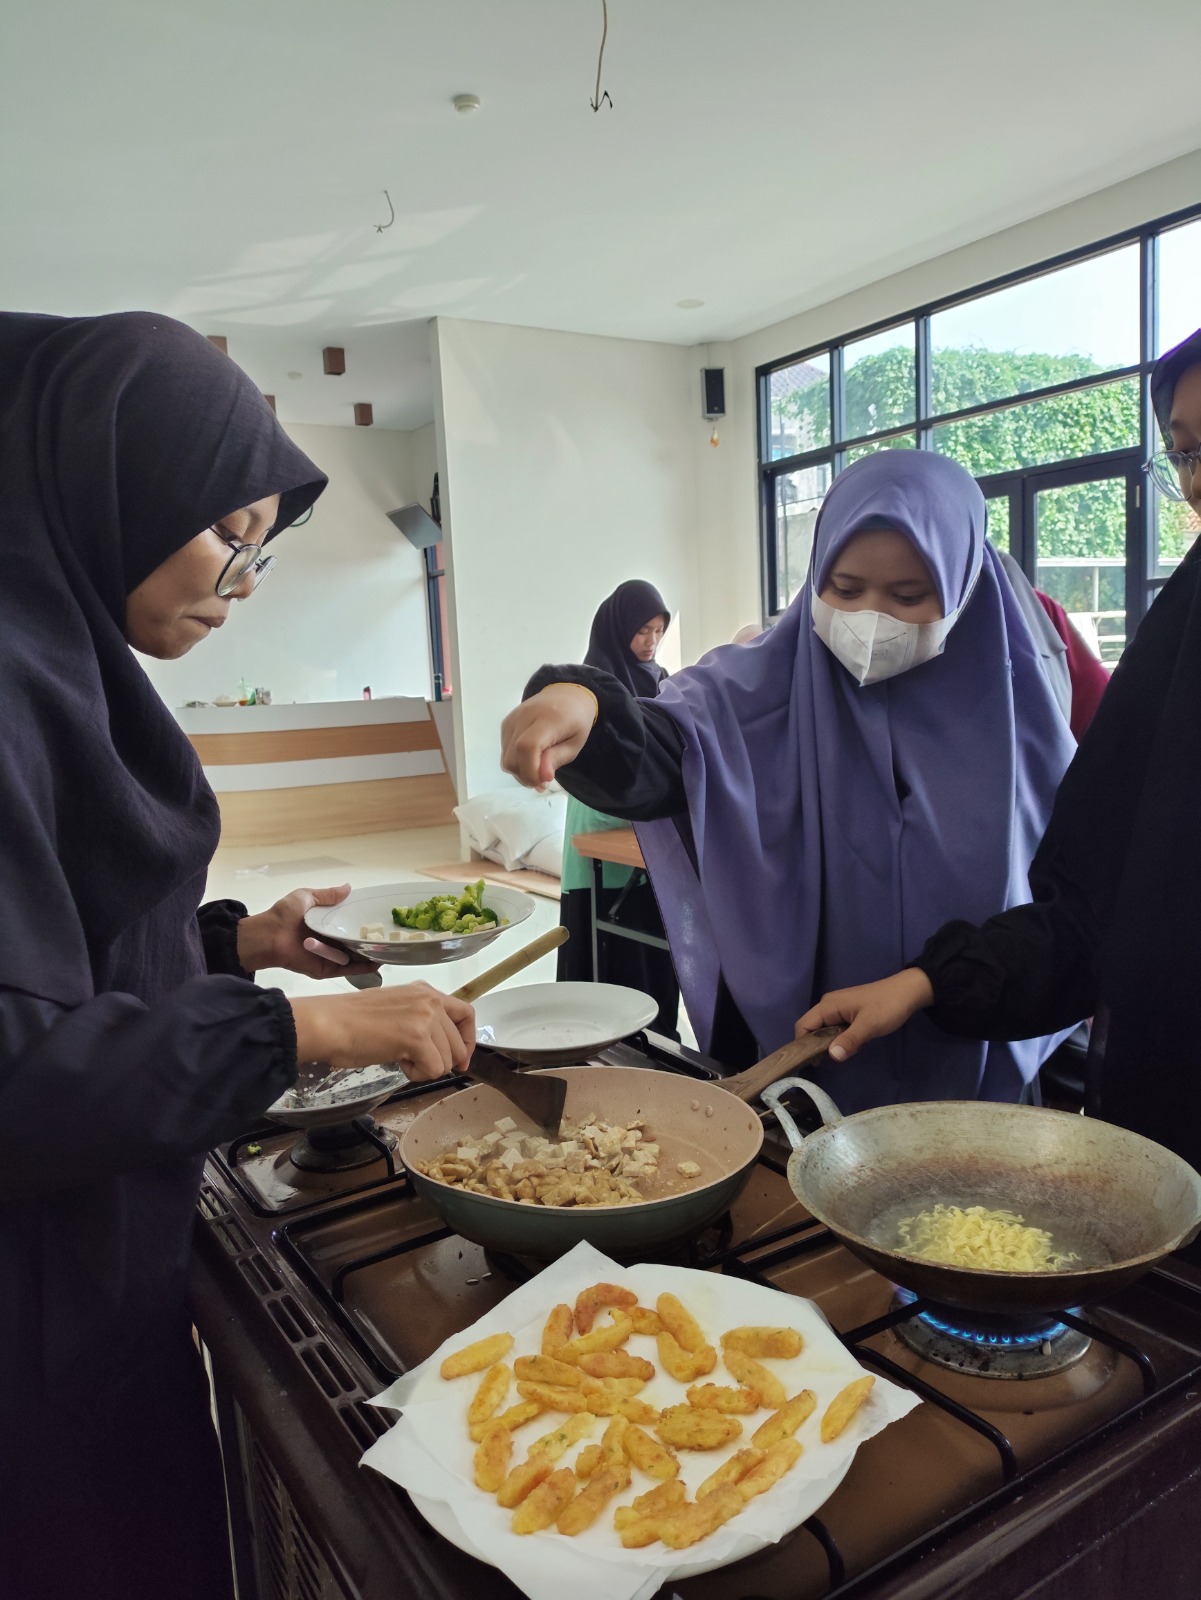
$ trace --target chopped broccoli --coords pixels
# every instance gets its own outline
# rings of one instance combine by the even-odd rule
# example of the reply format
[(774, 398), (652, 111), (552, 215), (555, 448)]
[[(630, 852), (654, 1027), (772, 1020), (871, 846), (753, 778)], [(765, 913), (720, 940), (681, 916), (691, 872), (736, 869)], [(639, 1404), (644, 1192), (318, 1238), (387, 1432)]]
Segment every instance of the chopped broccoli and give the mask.
[(483, 905), (485, 879), (465, 886), (460, 896), (443, 892), (413, 907), (393, 907), (392, 918), (395, 926), (444, 934), (464, 934), (499, 925), (501, 920), (495, 911)]

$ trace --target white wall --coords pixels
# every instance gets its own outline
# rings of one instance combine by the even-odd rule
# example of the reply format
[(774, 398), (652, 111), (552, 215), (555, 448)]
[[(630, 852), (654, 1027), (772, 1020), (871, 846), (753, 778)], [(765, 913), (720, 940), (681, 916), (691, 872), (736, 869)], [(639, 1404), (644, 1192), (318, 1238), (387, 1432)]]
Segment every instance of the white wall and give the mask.
[[(755, 431), (755, 367), (993, 279), (1181, 209), (1201, 197), (1201, 155), (1200, 151), (883, 280), (725, 345), (709, 347), (710, 364), (726, 366), (727, 414), (719, 450), (709, 452), (702, 444), (696, 464), (702, 601), (698, 643), (704, 650), (729, 639), (739, 626), (758, 617), (760, 564)], [(1201, 320), (1201, 288), (1198, 284), (1198, 324)]]
[(478, 793), (500, 784), (499, 727), (533, 670), (543, 662), (581, 659), (596, 606), (620, 581), (639, 576), (656, 584), (680, 619), (679, 654), (691, 660), (698, 612), (694, 480), (699, 378), (693, 351), (677, 347), (439, 318), (433, 333), (438, 451), (443, 465), (442, 504), (449, 549), (456, 719), (463, 793)]
[(293, 425), (287, 432), (330, 478), (308, 524), (286, 532), (271, 547), (279, 560), (266, 582), (248, 601), (234, 606), (226, 626), (179, 661), (144, 663), (160, 692), (171, 706), (235, 691), (241, 678), (270, 689), (276, 702), (357, 699), (367, 684), (375, 695), (429, 696), (430, 678), (423, 563), (419, 554), (386, 519), (386, 513), (418, 498), (413, 469), (414, 435), (392, 430)]

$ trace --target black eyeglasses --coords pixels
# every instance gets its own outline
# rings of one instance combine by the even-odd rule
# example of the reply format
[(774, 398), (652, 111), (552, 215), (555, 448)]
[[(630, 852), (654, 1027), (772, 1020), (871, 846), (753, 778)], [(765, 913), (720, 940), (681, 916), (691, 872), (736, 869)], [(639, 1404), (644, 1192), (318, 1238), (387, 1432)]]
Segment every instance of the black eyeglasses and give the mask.
[(211, 529), (232, 551), (216, 583), (215, 592), (219, 597), (226, 598), (235, 592), (249, 574), (254, 575), (254, 589), (259, 585), (275, 564), (275, 556), (262, 554), (263, 544), (243, 543), (216, 524)]

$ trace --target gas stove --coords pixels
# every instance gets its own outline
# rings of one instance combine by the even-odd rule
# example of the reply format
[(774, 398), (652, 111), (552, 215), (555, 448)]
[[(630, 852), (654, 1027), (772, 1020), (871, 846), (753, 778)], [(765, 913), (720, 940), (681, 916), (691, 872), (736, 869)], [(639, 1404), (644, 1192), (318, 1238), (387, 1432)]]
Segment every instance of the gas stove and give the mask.
[[(982, 1319), (916, 1300), (858, 1261), (797, 1205), (786, 1181), (787, 1148), (771, 1127), (748, 1186), (724, 1219), (659, 1258), (745, 1277), (814, 1301), (862, 1364), (915, 1391), (926, 1403), (861, 1448), (846, 1479), (820, 1512), (782, 1543), (740, 1564), (672, 1587), (682, 1600), (926, 1600), (958, 1594), (976, 1600), (1115, 1600), (1155, 1593), (1157, 1600), (1192, 1600), (1201, 1590), (1201, 1560), (1180, 1529), (1201, 1512), (1201, 1273), (1173, 1262), (1104, 1302), (1037, 1320)], [(392, 1142), (422, 1109), (458, 1086), (409, 1086), (342, 1139), (356, 1161), (313, 1159), (297, 1133), (270, 1124), (215, 1152), (206, 1167), (193, 1271), (193, 1313), (211, 1363), (226, 1462), (241, 1600), (370, 1600), (406, 1596), (509, 1600), (518, 1593), (504, 1576), (453, 1550), (420, 1519), (401, 1490), (356, 1463), (393, 1419), (365, 1402), (502, 1299), (541, 1264), (492, 1254), (454, 1234), (411, 1192)], [(716, 1081), (723, 1069), (680, 1047), (647, 1035), (596, 1058), (610, 1065), (649, 1066)]]

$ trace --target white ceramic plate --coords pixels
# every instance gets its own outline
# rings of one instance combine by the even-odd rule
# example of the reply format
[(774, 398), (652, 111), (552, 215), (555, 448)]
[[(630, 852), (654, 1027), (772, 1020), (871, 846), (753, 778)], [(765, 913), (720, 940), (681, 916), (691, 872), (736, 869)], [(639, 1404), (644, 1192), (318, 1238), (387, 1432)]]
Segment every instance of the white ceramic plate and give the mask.
[(526, 985), (494, 991), (476, 1003), (477, 1039), (520, 1063), (548, 1066), (577, 1063), (647, 1026), (657, 1016), (658, 1006), (650, 996), (633, 989), (607, 984), (563, 982)]
[[(495, 911), (501, 922), (487, 929), (467, 934), (429, 935), (396, 928), (392, 921), (392, 907), (417, 905), (436, 895), (461, 892), (462, 884), (425, 879), (384, 885), (354, 891), (338, 906), (313, 907), (305, 916), (305, 924), (314, 935), (338, 945), (363, 958), (383, 964), (431, 965), (475, 955), (508, 929), (516, 926), (533, 914), (533, 897), (507, 887), (485, 884), (483, 906)], [(380, 927), (403, 936), (399, 940), (363, 937), (363, 927)], [(463, 885), (470, 881), (470, 864), (465, 864)]]
[[(440, 1535), (463, 1552), (486, 1564), (495, 1565), (473, 1545), (454, 1511), (446, 1502), (429, 1499), (410, 1492), (410, 1498), (414, 1507)], [(793, 1530), (815, 1514), (837, 1489), (849, 1471), (853, 1461), (850, 1457), (841, 1467), (824, 1479), (814, 1481), (808, 1485), (808, 1492), (799, 1499)], [(679, 1565), (669, 1570), (664, 1577), (664, 1584), (712, 1572), (757, 1552), (762, 1546), (752, 1546), (745, 1553), (717, 1558), (700, 1555), (681, 1558)]]

